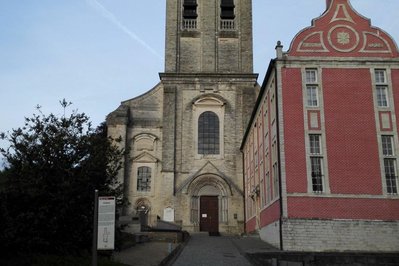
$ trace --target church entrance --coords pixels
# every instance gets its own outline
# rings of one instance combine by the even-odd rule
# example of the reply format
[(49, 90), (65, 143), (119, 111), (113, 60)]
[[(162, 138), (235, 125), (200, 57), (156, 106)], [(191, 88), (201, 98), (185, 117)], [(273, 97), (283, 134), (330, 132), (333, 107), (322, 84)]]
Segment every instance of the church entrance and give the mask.
[(203, 231), (211, 233), (217, 233), (219, 230), (219, 218), (218, 197), (216, 196), (201, 196), (200, 199), (200, 231)]

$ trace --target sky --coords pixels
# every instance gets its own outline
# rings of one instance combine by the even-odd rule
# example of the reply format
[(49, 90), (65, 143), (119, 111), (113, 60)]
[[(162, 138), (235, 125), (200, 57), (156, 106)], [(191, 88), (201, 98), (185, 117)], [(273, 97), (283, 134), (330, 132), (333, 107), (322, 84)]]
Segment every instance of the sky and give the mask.
[[(24, 125), (24, 117), (31, 117), (37, 105), (41, 106), (44, 113), (63, 114), (59, 101), (65, 99), (73, 103), (72, 108), (87, 114), (95, 127), (104, 121), (106, 116), (118, 107), (120, 102), (137, 96), (149, 90), (159, 82), (158, 72), (164, 72), (165, 8), (166, 0), (19, 0), (0, 0), (0, 132), (6, 132)], [(284, 46), (284, 51), (288, 50), (292, 38), (302, 29), (311, 25), (311, 20), (322, 14), (326, 7), (326, 0), (253, 0), (254, 73), (259, 73), (258, 83), (262, 82), (270, 59), (274, 58), (276, 41), (280, 40)], [(399, 43), (399, 0), (351, 0), (352, 6), (365, 17), (371, 18), (372, 24), (388, 32)], [(0, 141), (0, 147), (8, 147), (7, 143)]]

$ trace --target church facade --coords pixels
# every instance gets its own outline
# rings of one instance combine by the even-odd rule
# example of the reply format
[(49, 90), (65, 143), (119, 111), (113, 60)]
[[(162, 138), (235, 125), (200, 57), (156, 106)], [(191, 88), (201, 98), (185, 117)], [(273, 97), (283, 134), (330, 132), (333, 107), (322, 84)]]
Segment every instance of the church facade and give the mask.
[(276, 45), (276, 58), (271, 61), (241, 147), (244, 154), (246, 221), (246, 232), (258, 231), (262, 239), (284, 250), (309, 251), (399, 251), (399, 225), (398, 166), (399, 144), (398, 134), (399, 98), (399, 52), (394, 40), (382, 30), (371, 25), (370, 21), (356, 12), (348, 0), (328, 0), (326, 12), (312, 22), (312, 26), (301, 31), (294, 38), (288, 51), (283, 53), (281, 42)]
[(124, 160), (124, 167), (119, 176), (130, 204), (124, 211), (124, 215), (140, 218), (143, 225), (155, 225), (157, 218), (180, 224), (184, 230), (191, 232), (204, 231), (238, 234), (244, 232), (244, 201), (242, 155), (239, 148), (255, 102), (258, 89), (257, 75), (253, 73), (252, 44), (252, 0), (219, 0), (215, 1), (185, 0), (166, 0), (166, 33), (165, 72), (160, 74), (160, 82), (145, 94), (123, 102), (118, 108), (107, 117), (108, 132), (112, 137), (122, 137), (121, 147), (129, 151)]

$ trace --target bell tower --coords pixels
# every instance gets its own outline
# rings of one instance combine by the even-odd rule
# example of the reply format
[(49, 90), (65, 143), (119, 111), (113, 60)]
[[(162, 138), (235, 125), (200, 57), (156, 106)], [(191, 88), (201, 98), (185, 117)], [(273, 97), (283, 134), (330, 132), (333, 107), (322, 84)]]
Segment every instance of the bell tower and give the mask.
[[(257, 75), (253, 73), (252, 30), (252, 0), (166, 0), (166, 35), (165, 72), (160, 75), (163, 92), (162, 103), (162, 157), (161, 162), (163, 179), (165, 183), (163, 195), (171, 195), (169, 206), (174, 206), (176, 219), (181, 222), (184, 229), (190, 231), (213, 231), (242, 233), (243, 211), (243, 181), (242, 157), (239, 148), (256, 99)], [(205, 216), (200, 215), (199, 208), (210, 207), (204, 210)], [(213, 211), (213, 215), (206, 216)]]
[(132, 204), (124, 212), (129, 215), (140, 216), (144, 208), (148, 214), (147, 219), (150, 226), (156, 225), (159, 217), (180, 224), (184, 230), (191, 232), (206, 231), (213, 233), (242, 233), (244, 221), (243, 159), (239, 148), (256, 100), (256, 93), (259, 89), (257, 82), (258, 75), (253, 73), (252, 34), (252, 0), (166, 0), (166, 33), (165, 70), (160, 74), (160, 82), (150, 90), (142, 95), (123, 102), (118, 108), (107, 117), (108, 132), (113, 137), (123, 136), (120, 146), (129, 152), (124, 159), (124, 169), (119, 174), (119, 179), (124, 185), (125, 194)]
[(252, 32), (252, 0), (167, 0), (166, 21), (166, 32), (165, 73), (252, 73), (253, 69)]

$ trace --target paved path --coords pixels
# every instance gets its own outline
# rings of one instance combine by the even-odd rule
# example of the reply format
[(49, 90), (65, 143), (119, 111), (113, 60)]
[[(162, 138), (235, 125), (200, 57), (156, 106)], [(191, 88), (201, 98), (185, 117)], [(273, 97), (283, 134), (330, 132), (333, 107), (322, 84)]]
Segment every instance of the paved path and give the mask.
[(184, 248), (182, 252), (173, 265), (174, 266), (221, 266), (225, 265), (232, 266), (251, 266), (251, 264), (244, 256), (244, 252), (264, 251), (272, 249), (272, 248), (258, 238), (254, 238), (250, 237), (246, 238), (242, 238), (230, 236), (222, 236), (216, 237), (200, 233), (202, 234), (192, 234), (190, 240)]
[[(120, 252), (116, 252), (114, 255), (115, 260), (124, 264), (134, 266), (155, 266), (159, 265), (162, 260), (169, 254), (170, 247), (168, 243), (160, 242), (148, 242), (146, 243), (138, 244), (132, 247), (127, 249)], [(176, 248), (176, 244), (173, 244), (172, 249)]]

